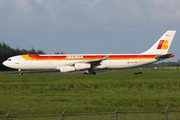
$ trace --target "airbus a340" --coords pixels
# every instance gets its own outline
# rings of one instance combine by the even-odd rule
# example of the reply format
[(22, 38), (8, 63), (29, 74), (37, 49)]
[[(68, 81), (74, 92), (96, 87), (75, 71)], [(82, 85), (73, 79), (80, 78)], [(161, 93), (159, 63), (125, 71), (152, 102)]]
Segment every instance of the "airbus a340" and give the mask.
[(81, 70), (85, 70), (84, 74), (96, 74), (94, 71), (97, 69), (120, 69), (136, 67), (152, 63), (169, 58), (174, 57), (173, 53), (168, 54), (168, 51), (170, 47), (172, 41), (176, 32), (175, 30), (169, 30), (148, 50), (142, 53), (138, 54), (63, 54), (59, 55), (59, 54), (52, 55), (48, 54), (42, 55), (19, 55), (8, 58), (7, 60), (3, 62), (3, 66), (4, 65), (10, 68), (18, 69), (20, 72), (20, 74), (22, 74), (21, 70), (42, 69), (51, 69), (60, 70), (60, 72), (69, 72)]

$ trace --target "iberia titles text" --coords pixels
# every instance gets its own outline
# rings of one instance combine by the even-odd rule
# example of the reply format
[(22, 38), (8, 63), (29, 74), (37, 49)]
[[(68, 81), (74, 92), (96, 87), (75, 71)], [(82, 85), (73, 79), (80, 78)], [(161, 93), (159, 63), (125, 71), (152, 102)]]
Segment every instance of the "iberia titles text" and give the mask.
[(67, 55), (66, 59), (83, 59), (83, 55)]

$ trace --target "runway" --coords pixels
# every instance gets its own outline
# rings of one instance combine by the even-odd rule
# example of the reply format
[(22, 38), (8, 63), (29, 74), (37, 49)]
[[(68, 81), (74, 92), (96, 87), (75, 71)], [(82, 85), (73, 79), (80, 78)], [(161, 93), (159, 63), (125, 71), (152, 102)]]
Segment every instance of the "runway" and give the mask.
[[(84, 71), (79, 71), (69, 72), (63, 73), (59, 71), (47, 71), (33, 72), (28, 72), (24, 71), (24, 73), (22, 70), (24, 76), (25, 75), (83, 75)], [(16, 71), (13, 73), (0, 73), (0, 75), (18, 75), (20, 74)], [(95, 74), (98, 74), (104, 72), (113, 71), (111, 70), (99, 70), (95, 72), (97, 73)]]

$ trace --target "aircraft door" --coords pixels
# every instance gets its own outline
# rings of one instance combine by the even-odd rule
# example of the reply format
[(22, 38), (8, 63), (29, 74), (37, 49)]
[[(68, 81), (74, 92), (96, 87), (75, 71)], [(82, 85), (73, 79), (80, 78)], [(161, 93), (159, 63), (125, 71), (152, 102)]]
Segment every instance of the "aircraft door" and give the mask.
[(138, 59), (139, 57), (139, 62), (143, 62), (143, 57), (144, 56), (140, 55), (139, 55)]

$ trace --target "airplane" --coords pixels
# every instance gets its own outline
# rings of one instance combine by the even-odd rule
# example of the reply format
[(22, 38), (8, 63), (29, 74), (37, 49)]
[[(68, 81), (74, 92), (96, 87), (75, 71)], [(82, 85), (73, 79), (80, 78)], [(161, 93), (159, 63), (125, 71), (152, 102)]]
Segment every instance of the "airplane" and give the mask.
[(17, 69), (19, 70), (20, 75), (24, 74), (20, 71), (22, 70), (41, 69), (47, 69), (60, 70), (60, 72), (67, 72), (80, 71), (84, 70), (86, 71), (82, 74), (96, 74), (95, 70), (104, 69), (120, 69), (131, 68), (140, 66), (153, 63), (162, 60), (169, 58), (174, 57), (174, 53), (168, 53), (170, 46), (176, 32), (176, 30), (169, 30), (149, 49), (146, 51), (139, 54), (53, 54), (55, 55), (47, 54), (43, 54), (37, 55), (39, 54), (32, 55), (26, 54), (28, 55), (19, 55), (8, 58), (7, 60), (3, 62), (3, 66), (4, 65), (10, 68)]

